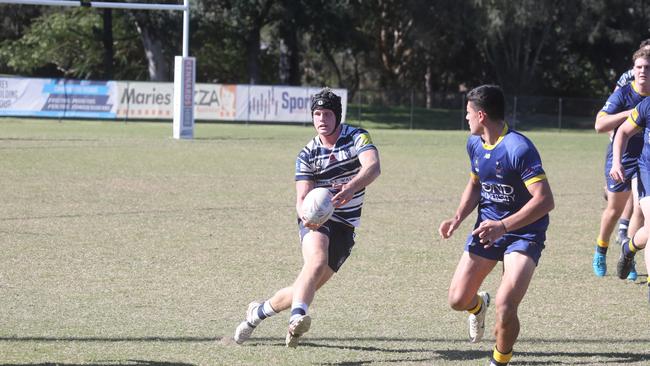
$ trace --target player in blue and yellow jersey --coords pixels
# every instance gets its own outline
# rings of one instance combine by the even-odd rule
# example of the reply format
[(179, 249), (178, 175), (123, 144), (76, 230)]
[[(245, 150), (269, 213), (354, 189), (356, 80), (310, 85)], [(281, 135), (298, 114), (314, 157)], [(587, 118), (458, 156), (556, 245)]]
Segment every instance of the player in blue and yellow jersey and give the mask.
[[(634, 71), (633, 67), (622, 74), (621, 74), (616, 83), (616, 89), (617, 89), (624, 86), (629, 84), (633, 81), (635, 80)], [(644, 39), (639, 45), (639, 49), (646, 48), (650, 48), (650, 39)]]
[[(634, 226), (630, 228), (630, 220), (632, 217), (634, 206), (639, 203), (635, 201), (635, 198), (631, 194), (627, 201), (624, 209), (620, 217), (616, 237), (616, 243), (620, 245), (628, 238), (628, 232), (633, 233), (643, 224), (635, 219), (633, 222)], [(625, 86), (634, 81), (634, 69), (632, 68), (623, 73), (616, 82), (615, 90)], [(646, 39), (641, 42), (638, 49), (645, 48), (650, 49), (650, 39)], [(627, 279), (636, 280), (636, 272), (632, 271)], [(609, 131), (610, 143), (613, 139), (613, 131)], [(604, 192), (606, 201), (607, 199), (607, 185), (605, 185)], [(636, 215), (637, 219), (643, 215)], [(608, 152), (609, 150), (609, 144), (608, 146)]]
[[(637, 188), (641, 209), (646, 220), (643, 228), (639, 229), (631, 239), (623, 245), (617, 269), (623, 276), (632, 266), (636, 252), (646, 247), (650, 230), (650, 122), (650, 98), (646, 98), (636, 106), (624, 124), (618, 130), (613, 143), (613, 160), (610, 175), (613, 180), (619, 182), (624, 181), (629, 177), (624, 165), (624, 153), (634, 138), (639, 137), (644, 141), (642, 151), (638, 161), (638, 181)], [(650, 253), (645, 251), (646, 266), (650, 271)], [(650, 77), (650, 68), (648, 72), (644, 73), (644, 77)], [(647, 283), (650, 287), (650, 276)]]
[[(634, 225), (630, 228), (630, 223), (635, 205), (638, 205), (636, 198), (631, 194), (627, 201), (624, 209), (620, 217), (616, 237), (616, 243), (620, 245), (628, 238), (628, 232), (633, 233), (643, 224), (634, 219), (632, 223)], [(629, 84), (634, 81), (634, 69), (632, 68), (623, 73), (616, 82), (615, 90)], [(645, 48), (650, 49), (650, 39), (646, 39), (641, 42), (638, 49)], [(634, 269), (627, 278), (631, 280), (636, 280), (636, 271)], [(613, 139), (613, 131), (609, 131), (610, 143)], [(607, 201), (607, 185), (605, 185), (605, 198)], [(641, 217), (638, 213), (639, 209), (636, 217), (637, 219)]]
[[(318, 134), (298, 154), (295, 173), (296, 189), (296, 205), (303, 260), (303, 267), (292, 285), (279, 290), (269, 299), (261, 303), (251, 302), (246, 313), (246, 318), (236, 329), (234, 339), (240, 344), (249, 339), (253, 331), (263, 320), (284, 310), (292, 309), (285, 343), (289, 347), (296, 347), (300, 336), (309, 330), (311, 322), (308, 310), (317, 290), (327, 282), (339, 269), (350, 254), (355, 241), (355, 229), (359, 224), (366, 187), (380, 175), (380, 162), (378, 152), (367, 131), (341, 123), (342, 113), (341, 98), (326, 88), (313, 96), (311, 105), (313, 124)], [(326, 187), (334, 194), (332, 199), (335, 209), (331, 219), (319, 226), (302, 217), (301, 207), (305, 196), (315, 187)]]
[[(607, 270), (606, 257), (610, 238), (618, 219), (621, 215), (632, 192), (632, 187), (637, 171), (637, 161), (642, 149), (643, 143), (641, 136), (635, 136), (631, 140), (622, 156), (622, 161), (626, 170), (626, 180), (618, 182), (613, 180), (609, 174), (612, 164), (612, 142), (608, 147), (604, 172), (607, 182), (607, 206), (601, 216), (600, 228), (592, 263), (594, 273), (598, 276), (605, 276)], [(597, 116), (595, 126), (597, 132), (608, 132), (613, 131), (614, 137), (619, 127), (628, 117), (635, 106), (641, 102), (650, 92), (650, 74), (648, 68), (650, 64), (650, 50), (643, 48), (635, 52), (633, 56), (635, 80), (631, 83), (617, 89), (608, 99), (606, 103)], [(638, 203), (635, 203), (629, 232), (632, 237), (639, 227), (643, 225), (643, 219)], [(636, 270), (633, 265), (627, 276), (631, 280), (636, 280)]]
[(531, 141), (523, 135), (510, 129), (504, 120), (505, 100), (500, 88), (493, 85), (483, 85), (470, 91), (467, 96), (467, 118), (471, 134), (468, 140), (467, 145), (471, 168), (469, 180), (461, 197), (461, 202), (453, 217), (440, 223), (439, 234), (445, 239), (450, 237), (468, 215), (478, 206), (478, 216), (473, 230), (467, 239), (464, 252), (457, 266), (449, 288), (448, 301), (453, 310), (469, 312), (469, 334), (471, 342), (478, 342), (484, 334), (486, 312), (490, 302), (490, 295), (486, 292), (478, 292), (484, 280), (499, 261), (503, 261), (503, 273), (495, 300), (496, 305), (495, 344), (490, 365), (504, 366), (511, 360), (513, 347), (519, 332), (518, 307), (527, 290), (545, 245), (546, 231), (549, 224), (549, 213), (554, 207), (553, 196), (537, 150)]

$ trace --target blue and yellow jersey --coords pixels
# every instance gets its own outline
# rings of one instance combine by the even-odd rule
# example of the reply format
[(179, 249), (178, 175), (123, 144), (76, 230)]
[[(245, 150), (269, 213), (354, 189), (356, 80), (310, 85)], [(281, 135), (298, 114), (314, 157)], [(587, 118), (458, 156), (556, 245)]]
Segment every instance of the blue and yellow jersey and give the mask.
[[(650, 142), (650, 124), (647, 122), (650, 118), (650, 98), (647, 98), (637, 105), (631, 114), (627, 119), (625, 123), (632, 123), (637, 128), (643, 130), (642, 133), (639, 133), (633, 136), (639, 139), (643, 142), (644, 140), (646, 145), (643, 149), (642, 153), (638, 160), (639, 162), (639, 166), (650, 167), (650, 150), (647, 146)], [(646, 138), (643, 136), (649, 136)]]
[[(634, 108), (647, 96), (640, 93), (634, 81), (621, 87), (612, 93), (603, 107), (598, 114), (606, 114), (610, 115)], [(640, 135), (635, 135), (630, 140), (626, 149), (622, 157), (622, 163), (625, 165), (636, 164), (636, 161), (640, 155), (643, 145), (643, 140)], [(610, 142), (607, 153), (607, 162), (611, 163), (612, 155), (612, 147)], [(613, 133), (615, 135), (618, 128), (616, 128)]]
[[(360, 153), (369, 149), (376, 149), (368, 132), (360, 128), (355, 128), (342, 123), (341, 133), (334, 147), (330, 149), (322, 144), (318, 136), (314, 137), (301, 151), (296, 160), (295, 181), (308, 180), (315, 182), (315, 187), (325, 187), (336, 193), (331, 187), (335, 184), (344, 184), (350, 181), (360, 171), (361, 167), (358, 157)], [(365, 188), (355, 193), (351, 201), (340, 207), (336, 208), (331, 220), (358, 227), (365, 193)]]
[[(476, 226), (486, 219), (495, 220), (500, 220), (513, 214), (521, 209), (532, 197), (527, 188), (530, 185), (546, 179), (540, 156), (532, 142), (523, 135), (515, 131), (510, 130), (506, 124), (496, 144), (488, 145), (478, 136), (470, 136), (467, 143), (467, 149), (471, 164), (471, 177), (480, 185), (481, 193), (478, 209), (478, 214)], [(543, 242), (545, 238), (545, 232), (549, 223), (549, 216), (545, 215), (537, 221), (507, 234), (520, 236), (532, 240), (539, 240)]]

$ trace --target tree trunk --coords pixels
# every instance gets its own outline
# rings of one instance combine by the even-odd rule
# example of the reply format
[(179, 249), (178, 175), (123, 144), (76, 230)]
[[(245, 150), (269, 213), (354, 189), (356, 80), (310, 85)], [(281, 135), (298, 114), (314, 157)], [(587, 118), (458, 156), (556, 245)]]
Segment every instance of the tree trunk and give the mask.
[(162, 41), (156, 36), (158, 33), (156, 29), (147, 21), (146, 16), (137, 15), (139, 12), (134, 12), (137, 30), (140, 35), (143, 45), (148, 63), (148, 69), (151, 82), (152, 81), (170, 81), (170, 68), (168, 60), (166, 60), (163, 50)]
[(424, 77), (425, 81), (426, 101), (426, 106), (427, 110), (432, 108), (433, 87), (431, 62), (429, 61), (428, 60)]
[(249, 83), (253, 85), (261, 83), (260, 72), (259, 60), (260, 50), (260, 28), (255, 28), (250, 31), (246, 42), (247, 52), (247, 68), (249, 76)]
[(112, 9), (103, 9), (103, 25), (102, 40), (104, 48), (103, 62), (104, 70), (104, 78), (107, 80), (111, 80), (114, 78), (113, 69), (113, 62), (114, 54), (113, 43), (112, 20)]

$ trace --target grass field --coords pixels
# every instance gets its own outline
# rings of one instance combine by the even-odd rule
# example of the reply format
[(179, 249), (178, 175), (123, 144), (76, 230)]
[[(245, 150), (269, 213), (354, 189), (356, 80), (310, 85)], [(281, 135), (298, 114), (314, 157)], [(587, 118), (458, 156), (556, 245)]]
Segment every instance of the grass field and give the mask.
[[(173, 141), (170, 123), (68, 122), (2, 119), (0, 131), (0, 253), (0, 365), (485, 365), (495, 339), (490, 331), (479, 345), (466, 341), (466, 314), (451, 311), (446, 303), (447, 287), (475, 215), (467, 220), (452, 239), (444, 242), (435, 234), (439, 222), (453, 214), (469, 173), (465, 145), (466, 131), (432, 131), (370, 130), (382, 157), (382, 176), (368, 190), (354, 254), (330, 283), (319, 292), (310, 310), (315, 321), (299, 349), (285, 349), (286, 313), (264, 322), (245, 346), (235, 345), (231, 338), (251, 299), (264, 299), (293, 280), (301, 264), (295, 220), (293, 171), (295, 155), (314, 133), (310, 127), (212, 124), (198, 124), (194, 141)], [(607, 137), (585, 132), (528, 132), (541, 153), (556, 199), (547, 244), (534, 280), (520, 310), (522, 328), (511, 365), (650, 365), (649, 307), (644, 262), (640, 258), (638, 283), (618, 280), (613, 274), (619, 250), (613, 247), (608, 256), (610, 273), (603, 279), (592, 275), (591, 259), (602, 207), (602, 166)], [(484, 289), (494, 293), (499, 279), (498, 268), (486, 281)], [(493, 326), (494, 309), (490, 309), (486, 326)]]

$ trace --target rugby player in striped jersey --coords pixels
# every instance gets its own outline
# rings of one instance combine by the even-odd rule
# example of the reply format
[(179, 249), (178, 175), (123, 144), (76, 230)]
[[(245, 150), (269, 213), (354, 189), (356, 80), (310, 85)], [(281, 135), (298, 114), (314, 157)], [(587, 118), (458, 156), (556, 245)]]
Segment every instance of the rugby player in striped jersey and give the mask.
[[(378, 152), (367, 131), (341, 123), (342, 113), (341, 98), (326, 87), (311, 98), (312, 121), (317, 133), (298, 154), (295, 167), (297, 224), (300, 236), (303, 260), (302, 268), (292, 285), (279, 290), (265, 302), (250, 302), (245, 318), (236, 329), (234, 338), (238, 345), (249, 339), (254, 329), (265, 319), (285, 310), (291, 310), (286, 340), (287, 347), (297, 347), (299, 338), (310, 329), (311, 319), (308, 310), (317, 290), (327, 282), (340, 268), (350, 254), (355, 242), (355, 229), (359, 224), (366, 187), (380, 175), (380, 161)], [(326, 187), (334, 194), (332, 199), (335, 209), (331, 219), (319, 226), (304, 219), (301, 211), (302, 203), (307, 193), (317, 187)]]

